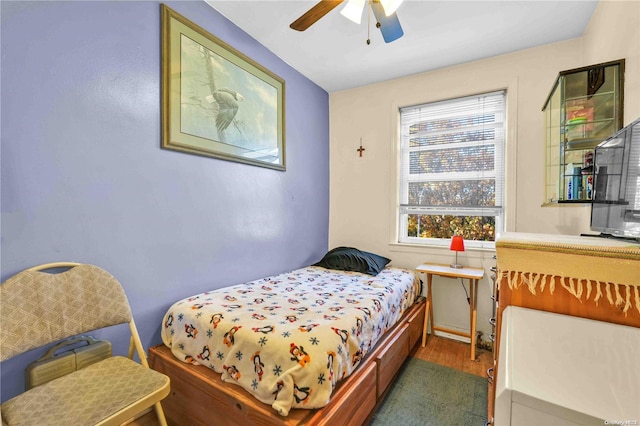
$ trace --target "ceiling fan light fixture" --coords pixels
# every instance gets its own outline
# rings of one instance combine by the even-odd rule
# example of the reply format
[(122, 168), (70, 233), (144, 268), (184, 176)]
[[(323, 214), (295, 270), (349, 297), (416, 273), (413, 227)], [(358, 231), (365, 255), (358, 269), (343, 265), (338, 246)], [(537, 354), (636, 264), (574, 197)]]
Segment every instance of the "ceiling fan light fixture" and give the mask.
[(389, 16), (393, 14), (398, 8), (403, 1), (404, 0), (379, 0), (382, 5), (385, 12), (386, 16)]
[(348, 0), (345, 6), (340, 13), (347, 18), (357, 24), (361, 24), (361, 19), (365, 4), (365, 0)]
[(386, 16), (382, 4), (377, 0), (371, 1), (371, 8), (378, 24), (376, 25), (379, 29), (386, 44), (392, 42), (402, 37), (404, 33), (397, 16), (395, 13), (390, 16)]

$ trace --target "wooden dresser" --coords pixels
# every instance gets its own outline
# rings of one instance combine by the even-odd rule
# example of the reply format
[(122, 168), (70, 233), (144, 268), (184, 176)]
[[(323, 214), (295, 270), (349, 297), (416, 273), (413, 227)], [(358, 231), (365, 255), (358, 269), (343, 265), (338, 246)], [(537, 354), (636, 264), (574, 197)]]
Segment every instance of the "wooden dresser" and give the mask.
[(496, 322), (494, 348), (494, 366), (489, 372), (489, 423), (493, 423), (493, 408), (495, 400), (495, 382), (498, 369), (502, 315), (506, 307), (511, 305), (636, 327), (640, 327), (640, 244), (621, 240), (593, 237), (566, 236), (518, 233), (505, 233), (496, 241), (497, 267), (494, 294), (496, 301)]

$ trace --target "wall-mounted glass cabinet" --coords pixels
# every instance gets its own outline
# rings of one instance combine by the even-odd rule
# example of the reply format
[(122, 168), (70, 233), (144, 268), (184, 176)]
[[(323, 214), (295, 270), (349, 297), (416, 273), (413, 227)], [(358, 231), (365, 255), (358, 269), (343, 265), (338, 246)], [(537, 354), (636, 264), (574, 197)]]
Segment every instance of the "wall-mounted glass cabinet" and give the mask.
[(544, 204), (559, 203), (578, 203), (591, 202), (593, 191), (594, 166), (593, 162), (594, 150), (598, 144), (622, 128), (623, 111), (624, 60), (625, 59), (560, 72), (543, 107), (545, 122), (545, 195)]

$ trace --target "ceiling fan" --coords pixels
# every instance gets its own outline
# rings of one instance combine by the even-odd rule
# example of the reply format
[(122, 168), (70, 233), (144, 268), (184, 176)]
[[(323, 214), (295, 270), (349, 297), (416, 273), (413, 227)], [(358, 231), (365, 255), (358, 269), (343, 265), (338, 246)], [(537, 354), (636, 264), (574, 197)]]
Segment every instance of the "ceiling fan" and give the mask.
[[(380, 30), (385, 42), (389, 43), (403, 36), (404, 33), (397, 16), (395, 12), (403, 0), (346, 0), (348, 2), (341, 12), (341, 14), (356, 23), (360, 25), (363, 10), (365, 9), (365, 5), (369, 4), (377, 21), (376, 25)], [(321, 0), (305, 13), (292, 23), (290, 24), (290, 28), (299, 31), (304, 31), (328, 13), (339, 5), (345, 1), (343, 0)]]

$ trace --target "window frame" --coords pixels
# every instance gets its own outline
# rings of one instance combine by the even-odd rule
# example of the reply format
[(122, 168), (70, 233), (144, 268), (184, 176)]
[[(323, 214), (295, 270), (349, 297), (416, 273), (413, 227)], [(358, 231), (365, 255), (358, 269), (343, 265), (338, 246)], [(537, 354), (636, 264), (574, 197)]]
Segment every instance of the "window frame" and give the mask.
[[(507, 167), (508, 158), (507, 144), (513, 124), (509, 122), (508, 108), (510, 104), (508, 87), (487, 91), (479, 91), (475, 93), (453, 97), (446, 99), (422, 102), (406, 106), (395, 106), (396, 119), (395, 126), (397, 140), (393, 147), (396, 152), (397, 181), (396, 186), (397, 195), (395, 206), (395, 236), (391, 244), (395, 246), (399, 245), (448, 247), (450, 238), (428, 238), (408, 236), (408, 215), (413, 212), (421, 214), (442, 214), (455, 215), (458, 211), (460, 216), (488, 216), (495, 217), (494, 241), (465, 240), (465, 244), (468, 248), (489, 249), (495, 249), (495, 239), (508, 228), (506, 219), (509, 215), (506, 207), (507, 191)], [(502, 175), (502, 179), (496, 179), (495, 197), (497, 206), (452, 207), (427, 206), (422, 207), (402, 205), (402, 200), (407, 198), (409, 180), (409, 152), (449, 149), (455, 147), (491, 145), (495, 146), (494, 159), (499, 157), (502, 161), (494, 161), (494, 169), (492, 173), (480, 172), (456, 172), (467, 178), (494, 178), (498, 175)], [(433, 105), (440, 103), (446, 105), (450, 102), (461, 101), (468, 99), (478, 99), (486, 95), (502, 95), (502, 108), (498, 111), (502, 116), (497, 126), (491, 125), (494, 129), (499, 127), (501, 134), (500, 143), (479, 143), (472, 141), (435, 146), (419, 149), (413, 148), (403, 144), (402, 125), (402, 109)], [(450, 174), (448, 181), (456, 181)], [(436, 177), (435, 172), (432, 177)]]

